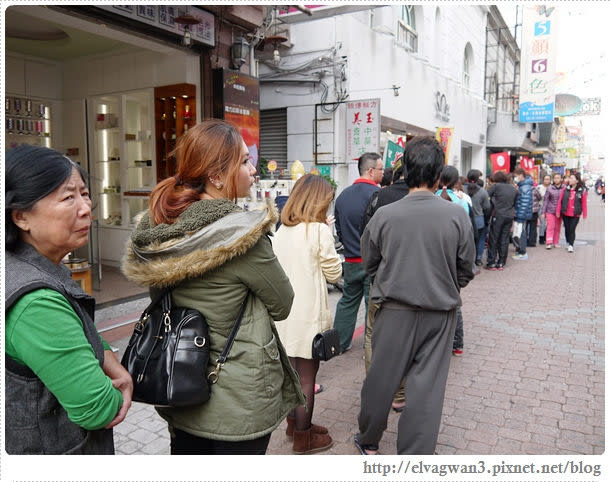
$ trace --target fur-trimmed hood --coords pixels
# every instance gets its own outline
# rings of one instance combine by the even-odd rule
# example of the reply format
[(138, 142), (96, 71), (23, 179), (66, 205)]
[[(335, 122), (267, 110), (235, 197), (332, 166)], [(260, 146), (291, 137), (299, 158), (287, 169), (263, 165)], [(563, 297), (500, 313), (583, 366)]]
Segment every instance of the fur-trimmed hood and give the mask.
[(175, 285), (184, 279), (198, 277), (222, 265), (233, 258), (243, 254), (257, 242), (259, 238), (269, 232), (278, 219), (277, 208), (270, 202), (264, 210), (245, 211), (226, 199), (196, 201), (184, 211), (175, 223), (154, 225), (149, 212), (142, 213), (138, 220), (137, 226), (128, 241), (122, 263), (121, 269), (127, 278), (141, 285), (152, 287), (163, 287)]

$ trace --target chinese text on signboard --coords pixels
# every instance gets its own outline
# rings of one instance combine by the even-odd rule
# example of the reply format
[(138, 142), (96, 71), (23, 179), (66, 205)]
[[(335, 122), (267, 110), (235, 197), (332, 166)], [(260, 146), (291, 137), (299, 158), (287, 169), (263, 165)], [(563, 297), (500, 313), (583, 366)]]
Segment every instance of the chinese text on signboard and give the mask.
[(347, 102), (346, 121), (347, 145), (347, 161), (357, 159), (363, 154), (367, 152), (379, 153), (380, 119), (380, 99), (371, 99)]

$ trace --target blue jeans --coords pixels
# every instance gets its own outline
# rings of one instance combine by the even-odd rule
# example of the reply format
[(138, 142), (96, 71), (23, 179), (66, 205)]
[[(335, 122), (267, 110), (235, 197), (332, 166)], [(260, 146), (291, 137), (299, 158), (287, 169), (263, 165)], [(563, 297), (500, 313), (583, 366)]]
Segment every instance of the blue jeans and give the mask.
[(488, 228), (489, 227), (485, 226), (483, 228), (478, 230), (478, 236), (476, 250), (476, 260), (479, 261), (481, 260), (484, 253), (485, 247)]
[(364, 270), (361, 263), (355, 263), (343, 262), (343, 273), (344, 283), (342, 296), (337, 305), (334, 322), (334, 328), (338, 330), (340, 337), (341, 350), (344, 351), (350, 346), (356, 324), (357, 316), (361, 300), (364, 296), (366, 314), (368, 311), (369, 291), (371, 280)]

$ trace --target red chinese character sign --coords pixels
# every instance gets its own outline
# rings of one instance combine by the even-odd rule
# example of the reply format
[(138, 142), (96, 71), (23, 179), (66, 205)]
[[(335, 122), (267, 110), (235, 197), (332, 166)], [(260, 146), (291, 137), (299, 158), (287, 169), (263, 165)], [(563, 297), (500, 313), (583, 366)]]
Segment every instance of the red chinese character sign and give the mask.
[(370, 99), (366, 100), (350, 101), (346, 103), (346, 156), (348, 161), (352, 160), (356, 160), (363, 154), (367, 152), (373, 152), (378, 153), (380, 149), (380, 99)]
[(524, 156), (520, 158), (520, 163), (521, 167), (525, 170), (529, 170), (533, 169), (535, 164), (533, 158), (529, 158)]
[(525, 170), (526, 174), (530, 175), (533, 179), (537, 181), (539, 172), (540, 166), (535, 165), (535, 161), (534, 158), (530, 158), (523, 156), (520, 160), (520, 166)]
[(499, 152), (501, 153), (491, 154), (490, 156), (492, 163), (492, 173), (499, 171), (503, 171), (509, 174), (510, 166), (510, 157), (508, 152)]
[(442, 147), (445, 157), (445, 163), (447, 166), (448, 162), (450, 145), (452, 137), (453, 132), (453, 128), (447, 127), (439, 127), (436, 131), (436, 139)]

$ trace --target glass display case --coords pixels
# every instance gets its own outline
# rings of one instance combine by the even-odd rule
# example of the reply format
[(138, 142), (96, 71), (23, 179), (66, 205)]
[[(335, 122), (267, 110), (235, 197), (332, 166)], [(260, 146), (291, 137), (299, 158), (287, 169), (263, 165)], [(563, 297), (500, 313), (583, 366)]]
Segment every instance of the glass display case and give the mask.
[(24, 144), (29, 144), (52, 148), (51, 127), (51, 102), (40, 98), (11, 96), (10, 95), (5, 98), (5, 145), (7, 149), (15, 147)]
[(89, 126), (89, 164), (92, 175), (91, 189), (94, 199), (93, 215), (97, 222), (100, 244), (100, 257), (104, 262), (118, 263), (127, 237), (133, 228), (135, 215), (147, 208), (150, 193), (157, 182), (155, 158), (153, 89), (97, 96), (88, 99)]
[(133, 223), (134, 216), (148, 207), (148, 198), (157, 181), (153, 162), (154, 154), (152, 98), (150, 92), (129, 94), (125, 96), (124, 160), (122, 164), (126, 167), (123, 197), (129, 224)]

